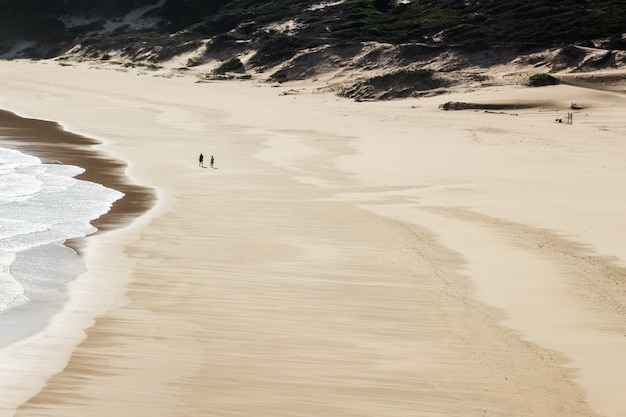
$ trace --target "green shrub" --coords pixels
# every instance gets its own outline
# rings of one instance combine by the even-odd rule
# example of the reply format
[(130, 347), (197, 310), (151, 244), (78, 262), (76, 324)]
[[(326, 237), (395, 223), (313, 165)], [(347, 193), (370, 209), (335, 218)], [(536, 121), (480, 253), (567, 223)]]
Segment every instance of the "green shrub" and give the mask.
[(433, 80), (433, 71), (428, 69), (408, 70), (403, 69), (395, 72), (374, 77), (369, 81), (376, 86), (382, 86), (390, 83), (401, 84), (411, 84), (429, 82)]
[(539, 73), (533, 75), (529, 77), (528, 81), (528, 85), (532, 87), (537, 87), (551, 85), (556, 85), (560, 83), (558, 79), (548, 74), (544, 73)]
[(287, 81), (287, 74), (285, 70), (281, 69), (270, 75), (270, 79), (277, 82), (282, 83), (286, 81)]
[(605, 47), (609, 49), (624, 50), (626, 50), (626, 38), (622, 38), (621, 36), (614, 36), (606, 43)]
[(137, 62), (128, 62), (124, 64), (123, 63), (123, 67), (128, 68), (144, 68), (152, 71), (156, 71), (162, 69), (163, 67), (159, 65), (153, 63)]
[(197, 66), (202, 65), (205, 61), (203, 57), (193, 57), (188, 59), (186, 64), (188, 68), (189, 67), (193, 67)]
[(217, 74), (224, 74), (227, 72), (233, 72), (240, 71), (244, 69), (244, 66), (240, 59), (236, 58), (231, 58), (231, 59), (221, 64), (214, 72)]
[(251, 58), (250, 63), (255, 66), (264, 67), (270, 67), (290, 58), (294, 56), (300, 46), (297, 38), (282, 34), (270, 34), (267, 38), (263, 40), (255, 55)]

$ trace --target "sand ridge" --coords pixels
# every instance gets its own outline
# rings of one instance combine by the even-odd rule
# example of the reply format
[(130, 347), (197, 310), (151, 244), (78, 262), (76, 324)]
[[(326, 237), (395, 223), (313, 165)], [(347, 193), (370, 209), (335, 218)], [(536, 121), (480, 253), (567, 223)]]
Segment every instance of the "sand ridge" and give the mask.
[[(120, 276), (106, 294), (117, 301), (99, 311), (82, 344), (66, 346), (72, 356), (63, 372), (52, 372), (45, 388), (17, 410), (17, 416), (125, 415), (344, 415), (400, 416), (455, 415), (618, 416), (625, 404), (614, 391), (626, 362), (623, 347), (625, 247), (619, 235), (624, 189), (623, 95), (564, 86), (530, 89), (508, 85), (435, 97), (380, 103), (357, 103), (318, 92), (316, 84), (299, 83), (296, 94), (279, 94), (287, 89), (248, 82), (198, 84), (188, 77), (169, 78), (79, 66), (64, 69), (52, 63), (6, 62), (0, 68), (8, 87), (0, 96), (0, 105), (23, 115), (58, 121), (68, 129), (102, 141), (104, 150), (129, 163), (128, 176), (141, 185), (156, 189), (159, 199), (155, 208), (128, 227), (89, 238), (85, 255), (89, 269), (79, 296), (96, 295), (103, 275)], [(481, 111), (444, 112), (437, 106), (447, 100), (470, 102), (532, 101), (551, 104), (497, 114)], [(554, 122), (567, 111), (571, 101), (583, 105), (570, 126)], [(215, 169), (197, 167), (198, 152), (217, 157)]]

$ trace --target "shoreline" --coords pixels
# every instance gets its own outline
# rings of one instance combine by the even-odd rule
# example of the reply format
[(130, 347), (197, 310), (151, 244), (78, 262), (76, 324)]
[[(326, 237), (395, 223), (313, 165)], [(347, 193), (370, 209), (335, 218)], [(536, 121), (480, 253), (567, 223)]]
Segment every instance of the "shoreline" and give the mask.
[[(249, 413), (298, 415), (403, 417), (427, 413), (456, 415), (619, 416), (624, 404), (615, 391), (626, 362), (623, 349), (625, 284), (619, 280), (626, 251), (616, 224), (622, 218), (625, 150), (619, 109), (626, 98), (565, 87), (530, 90), (505, 86), (468, 93), (387, 103), (354, 103), (325, 94), (308, 94), (304, 84), (297, 94), (280, 95), (280, 90), (248, 83), (203, 83), (95, 68), (45, 68), (50, 63), (6, 63), (0, 69), (13, 82), (0, 96), (35, 115), (72, 124), (70, 129), (109, 139), (103, 147), (129, 162), (130, 178), (159, 189), (159, 207), (126, 228), (90, 238), (85, 253), (93, 276), (124, 275), (124, 302), (103, 311), (64, 369), (49, 380), (38, 395), (18, 409), (17, 417), (105, 416), (132, 411), (134, 417), (214, 412), (224, 416)], [(466, 101), (523, 100), (550, 104), (511, 114), (437, 111), (440, 101)], [(587, 108), (576, 115), (574, 127), (553, 122), (573, 100)], [(216, 155), (216, 169), (198, 169), (197, 154)], [(581, 344), (582, 339), (602, 350), (601, 358)], [(69, 90), (79, 82), (91, 88)], [(43, 103), (31, 97), (43, 93)]]
[[(67, 131), (56, 122), (21, 117), (13, 112), (0, 109), (0, 135), (3, 129), (9, 129), (1, 140), (7, 146), (38, 157), (45, 163), (59, 163), (78, 166), (85, 170), (76, 178), (97, 183), (124, 193), (124, 197), (114, 203), (110, 210), (91, 223), (98, 229), (97, 233), (122, 227), (150, 209), (157, 199), (154, 190), (133, 184), (125, 173), (127, 164), (96, 148), (101, 142), (87, 137)], [(68, 242), (76, 250), (78, 242)]]
[[(85, 251), (96, 236), (124, 228), (151, 209), (156, 203), (156, 194), (152, 189), (134, 184), (126, 175), (127, 164), (96, 148), (101, 142), (87, 137), (67, 131), (56, 122), (22, 117), (10, 111), (0, 109), (0, 145), (6, 148), (15, 150), (38, 157), (44, 163), (59, 163), (81, 167), (85, 171), (75, 178), (85, 181), (90, 181), (123, 192), (124, 196), (113, 204), (109, 211), (90, 223), (98, 230), (89, 235), (64, 241), (63, 245), (71, 249), (85, 262)], [(57, 308), (47, 304), (35, 308), (52, 313), (41, 328), (19, 340), (15, 340), (5, 347), (8, 355), (4, 359), (18, 364), (26, 363), (31, 360), (19, 354), (19, 345), (37, 345), (36, 340), (42, 338), (56, 339), (52, 344), (58, 344), (57, 351), (53, 356), (67, 354), (68, 346), (72, 351), (80, 341), (82, 332), (92, 325), (93, 315), (99, 316), (111, 306), (116, 305), (121, 295), (101, 284), (94, 286), (110, 293), (112, 299), (107, 303), (94, 303), (92, 311), (88, 301), (78, 300), (72, 297), (89, 296), (90, 290), (82, 290), (86, 284), (79, 282), (91, 275), (88, 270), (70, 281), (48, 303), (58, 303)], [(54, 368), (70, 359), (66, 358), (61, 360), (41, 361), (40, 368), (36, 373), (42, 372), (41, 378), (47, 378), (60, 370)], [(19, 384), (13, 386), (0, 383), (6, 394), (26, 400), (32, 396), (28, 388), (22, 389)], [(62, 332), (54, 331), (58, 321), (67, 321)], [(0, 399), (0, 415), (4, 417), (6, 403)], [(80, 317), (75, 314), (73, 310), (80, 310)], [(24, 317), (31, 318), (35, 317), (30, 313)], [(30, 355), (29, 350), (25, 349), (25, 356)], [(115, 286), (113, 280), (109, 285)]]

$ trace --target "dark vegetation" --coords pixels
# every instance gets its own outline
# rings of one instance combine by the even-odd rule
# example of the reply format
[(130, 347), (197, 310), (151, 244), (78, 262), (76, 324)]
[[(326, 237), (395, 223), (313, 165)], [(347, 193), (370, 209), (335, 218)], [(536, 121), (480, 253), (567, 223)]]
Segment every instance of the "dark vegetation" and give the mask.
[(472, 103), (449, 101), (439, 106), (440, 109), (448, 111), (451, 110), (477, 110), (494, 111), (513, 110), (520, 109), (533, 108), (538, 106), (542, 103), (511, 104), (505, 103), (498, 104), (496, 103)]
[(237, 58), (233, 58), (221, 64), (215, 71), (216, 74), (224, 74), (228, 72), (241, 72), (244, 70), (244, 66), (242, 62)]
[(529, 77), (528, 85), (532, 87), (538, 87), (550, 85), (556, 85), (560, 83), (558, 79), (548, 74), (544, 73), (538, 73), (540, 74), (535, 74)]
[[(607, 49), (625, 49), (626, 41), (621, 37), (625, 30), (626, 2), (619, 0), (480, 0), (414, 0), (406, 4), (393, 0), (346, 0), (341, 4), (315, 9), (323, 0), (168, 0), (163, 6), (146, 12), (161, 23), (150, 29), (123, 27), (110, 34), (96, 34), (106, 23), (140, 7), (156, 4), (156, 0), (0, 0), (0, 54), (9, 50), (16, 41), (31, 40), (37, 45), (30, 50), (30, 55), (55, 56), (78, 43), (87, 45), (94, 51), (126, 47), (131, 58), (147, 48), (158, 49), (159, 53), (152, 55), (154, 60), (165, 59), (178, 50), (192, 47), (196, 41), (224, 35), (234, 40), (245, 41), (259, 49), (251, 64), (261, 67), (271, 66), (292, 56), (301, 49), (323, 44), (335, 45), (372, 41), (396, 44), (405, 43), (421, 43), (479, 49), (497, 46), (523, 48), (562, 46), (572, 44), (588, 45), (592, 41), (602, 41)], [(294, 19), (302, 26), (294, 33), (288, 34), (267, 30), (267, 24)], [(92, 18), (81, 26), (68, 26), (66, 18), (71, 16)]]

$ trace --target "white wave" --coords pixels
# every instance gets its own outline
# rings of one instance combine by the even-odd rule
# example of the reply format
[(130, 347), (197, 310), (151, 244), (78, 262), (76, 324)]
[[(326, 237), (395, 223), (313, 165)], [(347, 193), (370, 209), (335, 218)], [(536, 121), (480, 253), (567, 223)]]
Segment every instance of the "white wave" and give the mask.
[(11, 267), (16, 257), (14, 253), (8, 252), (0, 251), (0, 311), (4, 311), (11, 308), (24, 304), (30, 300), (25, 295), (25, 287), (11, 275)]
[[(56, 276), (63, 267), (44, 257), (41, 251), (33, 251), (34, 248), (63, 243), (67, 240), (86, 236), (97, 231), (90, 223), (107, 212), (115, 201), (122, 197), (122, 193), (91, 182), (75, 179), (84, 169), (75, 166), (55, 164), (42, 164), (38, 158), (14, 150), (0, 149), (0, 312), (30, 301), (59, 287), (67, 279), (57, 280), (44, 275)], [(30, 266), (10, 270), (18, 254), (22, 264)]]

